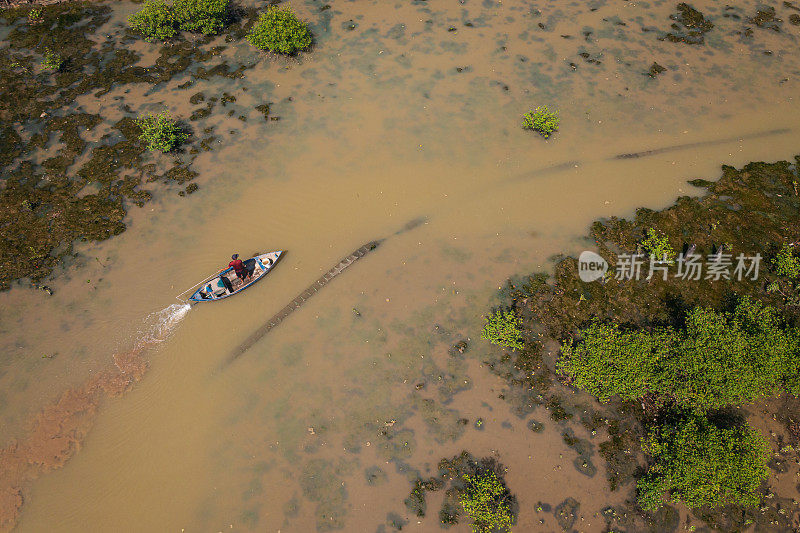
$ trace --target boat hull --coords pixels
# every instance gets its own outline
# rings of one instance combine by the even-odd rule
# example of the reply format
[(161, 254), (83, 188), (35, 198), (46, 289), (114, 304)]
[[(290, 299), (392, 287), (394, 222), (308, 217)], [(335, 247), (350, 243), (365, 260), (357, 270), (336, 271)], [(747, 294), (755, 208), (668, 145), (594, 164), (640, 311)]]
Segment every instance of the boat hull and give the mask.
[(190, 302), (203, 303), (222, 300), (239, 293), (248, 288), (267, 275), (277, 263), (284, 251), (275, 251), (259, 255), (243, 261), (250, 274), (246, 281), (238, 278), (232, 268), (225, 269), (217, 276), (197, 287), (189, 298)]

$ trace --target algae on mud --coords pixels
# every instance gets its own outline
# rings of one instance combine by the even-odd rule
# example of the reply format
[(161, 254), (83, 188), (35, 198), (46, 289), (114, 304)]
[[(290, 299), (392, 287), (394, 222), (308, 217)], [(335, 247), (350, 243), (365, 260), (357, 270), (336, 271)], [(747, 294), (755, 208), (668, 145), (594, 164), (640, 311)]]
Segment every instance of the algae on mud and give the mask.
[[(125, 47), (128, 37), (119, 42), (95, 34), (111, 18), (111, 7), (87, 2), (67, 2), (41, 7), (36, 24), (25, 23), (30, 10), (24, 7), (9, 8), (0, 15), (11, 28), (6, 40), (10, 45), (0, 50), (0, 119), (4, 124), (0, 132), (0, 242), (0, 290), (8, 289), (13, 281), (28, 278), (35, 283), (48, 276), (64, 257), (72, 252), (75, 240), (103, 240), (124, 231), (128, 204), (143, 206), (153, 194), (142, 186), (154, 182), (183, 184), (198, 175), (188, 168), (197, 152), (196, 148), (177, 155), (171, 167), (163, 170), (147, 156), (129, 105), (124, 106), (129, 114), (107, 129), (102, 116), (71, 110), (76, 99), (85, 94), (100, 98), (119, 85), (145, 83), (157, 85), (166, 82), (218, 52), (204, 49), (211, 37), (179, 38), (169, 45), (161, 47), (154, 66), (146, 68), (135, 65), (140, 55)], [(39, 72), (35, 65), (39, 58), (56, 48), (65, 62), (55, 73)], [(248, 64), (231, 68), (225, 63), (207, 70), (200, 66), (194, 76), (199, 79), (217, 75), (239, 77)], [(57, 153), (37, 163), (37, 156), (48, 146), (57, 146)], [(240, 32), (249, 22), (238, 19), (231, 24), (230, 32)], [(194, 184), (178, 192), (182, 196), (194, 192), (198, 187)], [(93, 144), (83, 139), (86, 133), (101, 139)], [(99, 46), (92, 38), (101, 37)]]

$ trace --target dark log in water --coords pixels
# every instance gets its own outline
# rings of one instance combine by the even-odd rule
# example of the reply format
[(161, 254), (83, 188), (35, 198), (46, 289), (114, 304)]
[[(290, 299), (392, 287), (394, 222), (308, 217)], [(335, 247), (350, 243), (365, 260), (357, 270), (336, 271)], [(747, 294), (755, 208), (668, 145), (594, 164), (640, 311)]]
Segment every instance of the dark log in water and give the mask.
[(777, 129), (746, 135), (717, 140), (712, 140), (660, 148), (638, 152), (622, 154), (617, 155), (610, 159), (631, 159), (645, 157), (680, 150), (705, 146), (710, 146), (732, 142), (740, 140), (752, 139), (787, 133), (791, 131), (788, 127), (781, 129)]

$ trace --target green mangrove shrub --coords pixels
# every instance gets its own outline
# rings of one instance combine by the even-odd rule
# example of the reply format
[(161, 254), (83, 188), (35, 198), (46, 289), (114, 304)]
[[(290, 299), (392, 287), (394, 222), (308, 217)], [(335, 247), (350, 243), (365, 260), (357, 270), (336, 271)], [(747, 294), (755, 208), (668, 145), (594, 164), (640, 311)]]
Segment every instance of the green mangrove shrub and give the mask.
[(205, 35), (218, 34), (224, 26), (228, 16), (229, 6), (229, 0), (175, 0), (173, 4), (173, 9), (180, 30), (195, 32), (199, 32)]
[(56, 72), (61, 70), (65, 62), (61, 55), (53, 51), (48, 48), (44, 52), (43, 56), (42, 65), (45, 69), (49, 70), (56, 71)]
[(774, 265), (776, 273), (780, 276), (784, 276), (790, 279), (794, 279), (800, 277), (800, 259), (794, 253), (792, 247), (785, 243), (775, 258)]
[(129, 26), (132, 30), (141, 35), (146, 41), (151, 42), (168, 39), (174, 36), (177, 32), (176, 28), (177, 20), (175, 13), (172, 8), (162, 0), (147, 0), (141, 10), (129, 16), (128, 21)]
[(27, 15), (27, 21), (29, 25), (34, 25), (40, 23), (44, 20), (43, 15), (43, 9), (39, 6), (35, 6), (30, 9)]
[(758, 488), (768, 476), (769, 447), (767, 442), (758, 431), (745, 424), (730, 428), (720, 428), (702, 415), (691, 414), (650, 430), (642, 445), (643, 450), (653, 458), (653, 464), (645, 475), (637, 482), (638, 500), (641, 506), (648, 510), (655, 510), (663, 505), (664, 494), (671, 503), (683, 502), (690, 508), (706, 506), (715, 507), (730, 504), (754, 506), (759, 503)]
[(660, 261), (666, 259), (666, 261), (670, 262), (674, 261), (676, 255), (669, 242), (667, 237), (654, 229), (655, 228), (648, 228), (646, 237), (641, 244), (643, 249), (651, 256)]
[(773, 265), (775, 272), (779, 277), (768, 284), (765, 290), (769, 293), (778, 293), (783, 297), (786, 305), (796, 307), (800, 306), (800, 272), (800, 261), (789, 244), (784, 244), (774, 260)]
[(507, 309), (497, 309), (487, 319), (482, 331), (481, 337), (489, 341), (494, 344), (511, 348), (524, 349), (524, 339), (522, 329), (522, 321), (513, 310)]
[(159, 114), (150, 114), (146, 116), (135, 120), (135, 122), (141, 130), (140, 140), (146, 142), (149, 150), (156, 151), (169, 152), (185, 141), (188, 137), (175, 120), (166, 111)]
[(280, 8), (276, 6), (269, 6), (267, 11), (261, 14), (247, 37), (250, 43), (260, 49), (290, 55), (308, 48), (312, 43), (312, 36), (307, 24), (299, 19), (289, 8)]
[(459, 499), (465, 512), (472, 521), (471, 525), (473, 533), (511, 532), (513, 517), (510, 501), (510, 492), (493, 471), (478, 471), (474, 475), (468, 474), (461, 475), (465, 485), (460, 492)]
[(546, 106), (540, 106), (523, 115), (523, 129), (528, 130), (533, 130), (539, 133), (544, 137), (547, 138), (558, 129), (560, 121), (558, 115), (558, 111), (551, 112)]
[(625, 330), (618, 325), (596, 322), (581, 331), (581, 341), (562, 343), (562, 356), (557, 363), (558, 370), (571, 378), (574, 385), (605, 401), (616, 395), (629, 401), (653, 393), (663, 402), (672, 401), (685, 408), (700, 411), (753, 401), (762, 396), (777, 393), (783, 386), (795, 395), (800, 394), (800, 329), (785, 324), (776, 310), (749, 298), (742, 298), (733, 313), (719, 313), (711, 309), (697, 308), (687, 314), (684, 329), (656, 328), (649, 330)]

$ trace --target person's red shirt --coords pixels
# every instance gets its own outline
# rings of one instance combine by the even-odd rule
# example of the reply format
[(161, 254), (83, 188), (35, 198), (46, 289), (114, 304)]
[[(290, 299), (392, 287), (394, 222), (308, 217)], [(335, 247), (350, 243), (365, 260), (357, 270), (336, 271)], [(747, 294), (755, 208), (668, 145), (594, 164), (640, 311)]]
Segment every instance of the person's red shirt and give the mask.
[(234, 260), (229, 263), (229, 267), (233, 267), (234, 271), (238, 273), (243, 271), (245, 268), (241, 259), (238, 259)]

